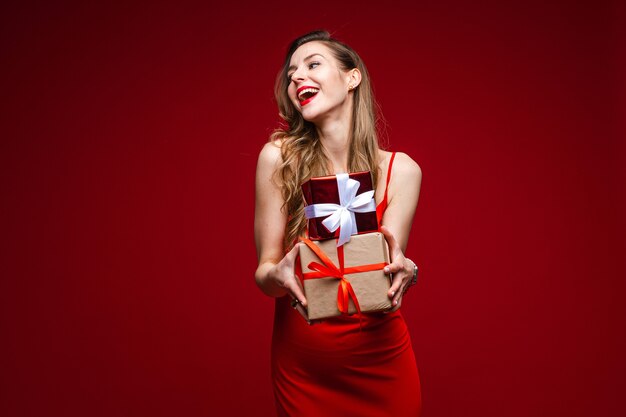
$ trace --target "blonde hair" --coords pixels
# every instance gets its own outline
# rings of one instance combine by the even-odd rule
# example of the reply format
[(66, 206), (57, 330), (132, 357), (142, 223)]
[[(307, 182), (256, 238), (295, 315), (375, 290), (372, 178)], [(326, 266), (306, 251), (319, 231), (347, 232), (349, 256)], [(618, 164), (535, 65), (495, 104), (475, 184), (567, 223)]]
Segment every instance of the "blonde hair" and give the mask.
[(378, 168), (378, 154), (379, 146), (376, 126), (379, 113), (378, 106), (374, 98), (368, 72), (362, 60), (354, 50), (340, 41), (333, 39), (327, 31), (314, 31), (300, 37), (291, 43), (283, 66), (276, 79), (274, 91), (279, 110), (279, 114), (286, 124), (274, 130), (269, 138), (271, 142), (280, 140), (282, 159), (275, 174), (277, 181), (281, 186), (284, 203), (283, 209), (288, 215), (284, 244), (287, 249), (293, 246), (299, 236), (303, 235), (306, 228), (306, 219), (304, 215), (304, 204), (300, 185), (312, 177), (331, 175), (331, 165), (323, 150), (314, 124), (305, 120), (290, 100), (287, 92), (289, 84), (287, 74), (291, 58), (296, 49), (307, 42), (320, 41), (330, 49), (340, 68), (345, 71), (356, 68), (361, 72), (361, 82), (353, 91), (353, 110), (349, 145), (348, 172), (371, 171), (375, 187), (379, 175)]

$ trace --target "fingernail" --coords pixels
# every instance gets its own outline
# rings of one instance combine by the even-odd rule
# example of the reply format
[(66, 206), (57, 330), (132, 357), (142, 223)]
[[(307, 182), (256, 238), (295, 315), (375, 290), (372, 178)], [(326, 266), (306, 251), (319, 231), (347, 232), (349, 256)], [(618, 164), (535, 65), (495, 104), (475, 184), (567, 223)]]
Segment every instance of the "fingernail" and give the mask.
[(398, 301), (396, 300), (394, 300), (393, 304), (394, 306), (398, 304)]
[(391, 294), (392, 298), (395, 294), (395, 291), (392, 291)]
[(389, 268), (387, 267), (385, 267), (384, 270), (385, 273), (389, 273)]

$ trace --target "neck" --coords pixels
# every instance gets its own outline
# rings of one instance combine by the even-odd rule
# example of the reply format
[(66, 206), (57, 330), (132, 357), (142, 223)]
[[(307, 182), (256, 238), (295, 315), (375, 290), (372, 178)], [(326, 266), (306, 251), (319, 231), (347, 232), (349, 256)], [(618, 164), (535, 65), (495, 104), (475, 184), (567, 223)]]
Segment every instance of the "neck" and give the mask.
[(350, 140), (351, 116), (351, 112), (342, 117), (326, 120), (316, 125), (317, 134), (325, 153), (332, 165), (333, 174), (348, 172), (348, 161)]

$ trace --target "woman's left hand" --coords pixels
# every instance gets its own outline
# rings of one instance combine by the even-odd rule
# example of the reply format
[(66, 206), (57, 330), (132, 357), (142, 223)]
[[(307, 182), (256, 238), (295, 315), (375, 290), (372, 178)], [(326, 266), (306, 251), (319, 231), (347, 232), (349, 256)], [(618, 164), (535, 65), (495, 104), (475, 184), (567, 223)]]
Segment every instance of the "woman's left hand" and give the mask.
[(398, 243), (388, 228), (382, 225), (380, 230), (385, 237), (389, 247), (391, 263), (384, 268), (385, 274), (393, 274), (392, 284), (387, 295), (392, 299), (392, 308), (385, 313), (390, 313), (400, 309), (402, 302), (402, 297), (410, 285), (413, 274), (413, 263), (405, 257)]

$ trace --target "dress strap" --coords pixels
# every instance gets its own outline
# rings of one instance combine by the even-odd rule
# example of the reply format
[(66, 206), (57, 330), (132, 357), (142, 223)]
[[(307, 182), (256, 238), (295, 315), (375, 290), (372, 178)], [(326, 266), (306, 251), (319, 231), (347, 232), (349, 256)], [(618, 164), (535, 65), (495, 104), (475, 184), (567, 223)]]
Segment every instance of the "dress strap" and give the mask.
[(384, 194), (383, 201), (387, 202), (388, 188), (388, 187), (390, 180), (392, 169), (392, 167), (396, 153), (397, 152), (392, 152), (388, 168), (388, 171), (386, 179), (385, 190)]

